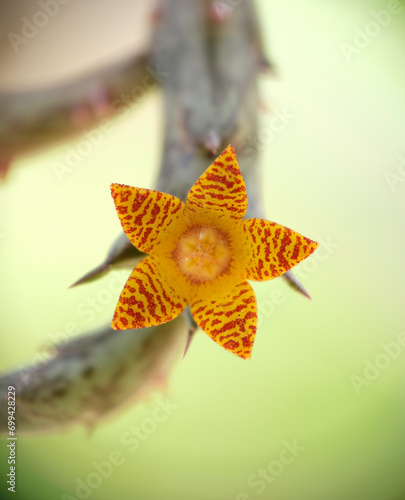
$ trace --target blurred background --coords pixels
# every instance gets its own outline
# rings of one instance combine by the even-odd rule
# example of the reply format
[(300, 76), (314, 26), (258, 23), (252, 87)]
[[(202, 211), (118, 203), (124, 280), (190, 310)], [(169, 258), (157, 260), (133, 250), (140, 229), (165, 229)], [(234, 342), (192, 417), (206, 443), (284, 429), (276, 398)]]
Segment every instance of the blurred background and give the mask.
[[(405, 332), (404, 302), (405, 126), (405, 2), (366, 0), (332, 2), (256, 0), (267, 55), (275, 65), (275, 75), (259, 77), (262, 105), (258, 138), (266, 217), (319, 241), (322, 247), (295, 272), (313, 297), (311, 302), (291, 290), (282, 279), (254, 285), (259, 308), (259, 329), (251, 361), (245, 362), (220, 349), (200, 331), (184, 360), (176, 365), (164, 395), (157, 393), (90, 432), (78, 427), (57, 435), (19, 438), (16, 498), (36, 500), (89, 498), (103, 500), (113, 498), (254, 500), (258, 498), (282, 500), (399, 500), (405, 498)], [(74, 281), (101, 262), (120, 228), (108, 189), (112, 181), (151, 188), (156, 178), (162, 147), (162, 113), (160, 96), (157, 92), (117, 119), (102, 141), (70, 171), (58, 176), (54, 165), (64, 161), (70, 147), (77, 148), (83, 137), (18, 159), (0, 187), (0, 291), (1, 372), (44, 358), (41, 347), (72, 335), (84, 333), (110, 321), (117, 301), (115, 279), (123, 284), (126, 273), (111, 274), (97, 282), (68, 290)], [(0, 7), (0, 90), (32, 89), (51, 84), (140, 51), (148, 39), (152, 2), (93, 2), (66, 2), (55, 17), (15, 53), (7, 33), (20, 33), (23, 15), (29, 19), (39, 10), (37, 2), (8, 2)], [(9, 497), (4, 482), (8, 470), (5, 438), (0, 439), (0, 494)], [(159, 422), (152, 416), (162, 402), (171, 401)], [(277, 130), (273, 127), (275, 115), (280, 117)]]

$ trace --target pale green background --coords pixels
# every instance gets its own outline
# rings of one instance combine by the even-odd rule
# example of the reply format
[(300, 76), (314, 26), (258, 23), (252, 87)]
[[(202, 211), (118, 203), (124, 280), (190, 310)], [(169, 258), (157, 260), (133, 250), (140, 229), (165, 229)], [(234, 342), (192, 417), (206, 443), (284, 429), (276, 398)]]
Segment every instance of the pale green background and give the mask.
[[(98, 427), (90, 437), (82, 427), (52, 437), (20, 438), (18, 449), (18, 494), (14, 498), (37, 500), (60, 499), (65, 492), (75, 498), (76, 477), (85, 480), (94, 470), (91, 463), (105, 461), (113, 450), (120, 450), (125, 460), (88, 498), (100, 500), (118, 498), (196, 500), (276, 499), (281, 500), (399, 500), (405, 497), (405, 381), (405, 347), (371, 383), (357, 394), (351, 382), (352, 375), (363, 376), (365, 362), (384, 352), (380, 344), (392, 342), (404, 328), (404, 261), (405, 169), (399, 174), (400, 156), (405, 157), (405, 121), (404, 10), (348, 63), (339, 44), (352, 42), (356, 27), (362, 29), (373, 19), (370, 11), (387, 7), (387, 1), (267, 1), (258, 1), (265, 45), (278, 69), (276, 78), (262, 77), (259, 83), (264, 105), (293, 115), (287, 127), (262, 145), (260, 158), (267, 217), (315, 239), (333, 242), (333, 249), (316, 253), (296, 271), (314, 298), (311, 303), (289, 289), (282, 280), (254, 285), (261, 319), (252, 359), (247, 363), (220, 349), (200, 331), (184, 361), (176, 365), (166, 394), (179, 408), (133, 453), (120, 440), (123, 433), (152, 413), (157, 396)], [(0, 190), (1, 218), (0, 266), (1, 370), (8, 370), (38, 357), (38, 347), (47, 344), (73, 320), (84, 333), (110, 320), (115, 304), (115, 296), (91, 322), (78, 314), (78, 306), (107, 286), (110, 278), (70, 291), (67, 287), (101, 260), (120, 229), (109, 193), (110, 181), (152, 187), (161, 152), (160, 100), (157, 95), (136, 107), (128, 118), (116, 121), (113, 130), (76, 169), (59, 182), (51, 166), (66, 155), (66, 144), (19, 161)], [(247, 481), (250, 476), (280, 457), (284, 440), (306, 448), (260, 495)], [(70, 49), (67, 65), (72, 67), (83, 49), (73, 36), (60, 40)], [(89, 10), (79, 26), (102, 30), (101, 20)], [(8, 63), (16, 75), (28, 61), (22, 50), (20, 61), (9, 55)], [(1, 440), (0, 495), (4, 496), (5, 443)], [(278, 290), (283, 303), (269, 307), (272, 291)], [(54, 21), (59, 22), (76, 8), (73, 1)], [(400, 176), (392, 190), (387, 183), (387, 172)], [(261, 115), (261, 129), (268, 128), (272, 115)], [(131, 42), (127, 25), (115, 31)], [(50, 24), (39, 37), (42, 41), (53, 28)]]

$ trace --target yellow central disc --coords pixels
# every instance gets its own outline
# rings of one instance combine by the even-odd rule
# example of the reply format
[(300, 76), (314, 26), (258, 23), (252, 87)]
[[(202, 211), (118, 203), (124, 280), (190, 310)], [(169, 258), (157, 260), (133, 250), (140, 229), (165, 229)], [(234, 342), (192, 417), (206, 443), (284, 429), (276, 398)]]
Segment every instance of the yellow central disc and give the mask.
[(214, 227), (197, 225), (192, 227), (184, 233), (172, 255), (182, 273), (193, 283), (201, 283), (211, 281), (228, 270), (231, 258), (231, 251), (228, 238), (225, 233)]

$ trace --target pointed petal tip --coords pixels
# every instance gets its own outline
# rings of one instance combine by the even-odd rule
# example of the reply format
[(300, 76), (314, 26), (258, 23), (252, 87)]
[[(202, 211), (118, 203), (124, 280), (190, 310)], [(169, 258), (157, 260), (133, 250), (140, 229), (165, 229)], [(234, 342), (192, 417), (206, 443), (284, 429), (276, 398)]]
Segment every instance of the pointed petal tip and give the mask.
[(319, 243), (308, 238), (306, 238), (308, 244), (308, 248), (307, 255), (301, 260), (304, 260), (313, 254), (318, 247), (319, 247)]
[(237, 156), (234, 148), (230, 143), (225, 149), (223, 152), (221, 156), (224, 154), (229, 154), (235, 157), (236, 158)]
[(232, 349), (226, 348), (225, 349), (233, 355), (234, 355), (239, 358), (245, 360), (250, 360), (251, 358), (253, 346), (252, 344), (251, 346), (247, 347), (244, 348), (246, 349), (238, 352), (237, 351)]
[(130, 186), (125, 184), (115, 183), (111, 183), (110, 186), (111, 193), (115, 193), (119, 191), (121, 189), (134, 189), (134, 188)]
[(133, 326), (126, 326), (122, 324), (119, 324), (117, 320), (113, 320), (110, 326), (114, 331), (123, 331), (133, 329), (135, 329), (139, 327)]
[(238, 285), (233, 292), (215, 300), (210, 297), (190, 304), (191, 312), (195, 321), (208, 336), (219, 345), (233, 354), (244, 359), (249, 359), (252, 351), (255, 336), (257, 328), (257, 306), (254, 291), (247, 281)]
[(115, 199), (117, 195), (119, 185), (115, 183), (111, 183), (110, 186), (110, 192), (114, 202), (115, 204)]
[(221, 214), (221, 216), (228, 216), (233, 219), (242, 219), (246, 213), (247, 205), (247, 196), (245, 183), (238, 163), (235, 151), (232, 145), (228, 145), (197, 180), (190, 190), (187, 196), (187, 206), (194, 212), (207, 211), (211, 213), (214, 211)]
[(319, 243), (315, 241), (310, 239), (311, 238), (304, 238), (308, 241), (307, 242), (311, 247), (313, 252), (315, 250), (319, 247)]
[(229, 144), (218, 157), (216, 161), (221, 163), (222, 162), (225, 166), (227, 170), (231, 168), (234, 176), (241, 177), (244, 185), (244, 182), (240, 168), (236, 152), (233, 146)]

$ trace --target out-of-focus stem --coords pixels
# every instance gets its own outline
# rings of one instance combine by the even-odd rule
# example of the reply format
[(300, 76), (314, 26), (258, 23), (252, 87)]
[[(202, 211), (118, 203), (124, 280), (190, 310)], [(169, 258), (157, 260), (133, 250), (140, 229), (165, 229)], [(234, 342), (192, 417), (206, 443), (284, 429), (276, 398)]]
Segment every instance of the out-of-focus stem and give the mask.
[(154, 68), (150, 67), (150, 61), (147, 55), (139, 55), (127, 60), (121, 61), (111, 66), (93, 72), (78, 79), (59, 85), (30, 92), (0, 93), (0, 164), (18, 155), (29, 153), (52, 143), (74, 137), (84, 130), (95, 126), (103, 119), (112, 117), (147, 94), (150, 90), (159, 86)]
[(256, 151), (248, 151), (245, 147), (249, 135), (255, 135), (257, 130), (257, 109), (256, 80), (262, 58), (254, 7), (251, 0), (240, 2), (226, 17), (212, 11), (219, 2), (178, 0), (161, 1), (162, 21), (156, 28), (152, 45), (152, 60), (168, 73), (161, 85), (164, 99), (165, 133), (161, 166), (156, 188), (173, 194), (185, 201), (189, 189), (220, 151), (230, 143), (235, 147), (243, 174), (247, 182), (249, 203), (249, 214), (259, 216), (260, 185), (256, 180)]

